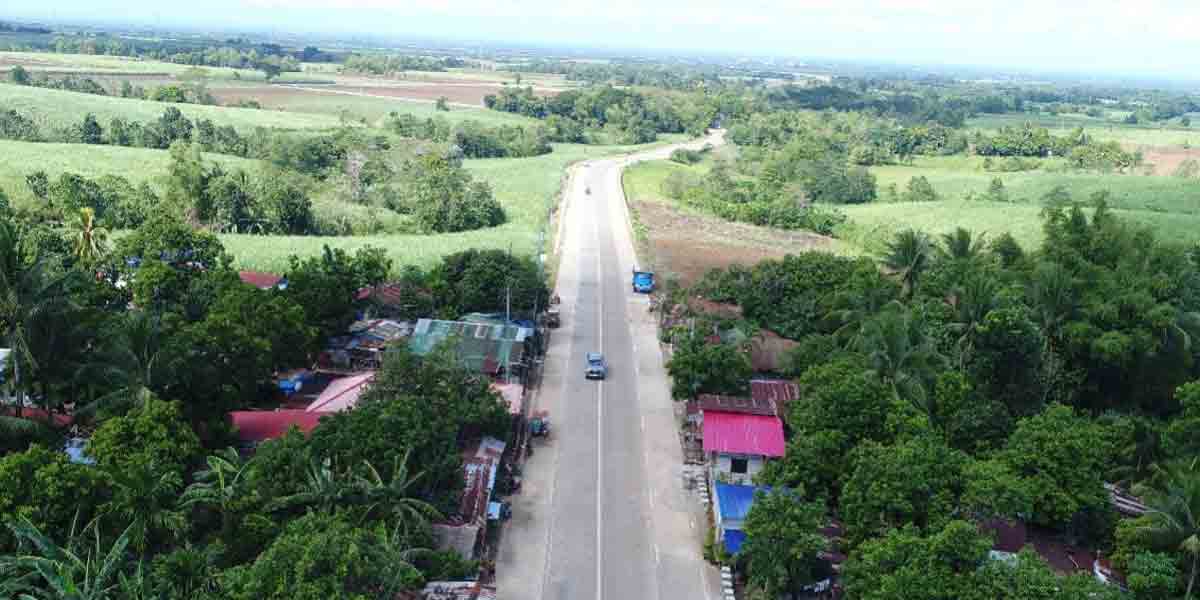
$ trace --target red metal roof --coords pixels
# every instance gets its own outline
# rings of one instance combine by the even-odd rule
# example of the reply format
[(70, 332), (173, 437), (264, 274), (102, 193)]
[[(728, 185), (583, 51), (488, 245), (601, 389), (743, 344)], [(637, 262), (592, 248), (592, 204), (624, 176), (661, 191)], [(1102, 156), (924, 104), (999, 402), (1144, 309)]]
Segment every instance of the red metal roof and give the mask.
[(715, 411), (770, 416), (777, 416), (777, 410), (775, 402), (771, 400), (756, 399), (751, 397), (741, 397), (710, 394), (700, 394), (697, 399), (698, 409), (705, 412)]
[(376, 371), (368, 371), (347, 377), (334, 380), (321, 394), (318, 398), (306, 407), (305, 411), (311, 413), (337, 412), (354, 408), (361, 396), (375, 379)]
[(264, 290), (270, 289), (276, 286), (283, 278), (282, 276), (264, 272), (250, 271), (239, 271), (239, 278), (245, 283)]
[(259, 442), (283, 436), (293, 425), (306, 434), (312, 431), (318, 425), (319, 419), (330, 414), (322, 412), (308, 412), (304, 410), (277, 410), (275, 411), (237, 411), (230, 413), (230, 420), (233, 426), (237, 428), (239, 439), (245, 442)]
[(751, 390), (751, 397), (758, 401), (772, 401), (780, 408), (799, 397), (799, 388), (794, 382), (786, 380), (752, 380), (750, 384)]
[(730, 413), (717, 411), (704, 413), (703, 436), (703, 449), (705, 453), (715, 452), (720, 453), (758, 455), (770, 457), (780, 457), (784, 455), (785, 445), (782, 423), (779, 417)]

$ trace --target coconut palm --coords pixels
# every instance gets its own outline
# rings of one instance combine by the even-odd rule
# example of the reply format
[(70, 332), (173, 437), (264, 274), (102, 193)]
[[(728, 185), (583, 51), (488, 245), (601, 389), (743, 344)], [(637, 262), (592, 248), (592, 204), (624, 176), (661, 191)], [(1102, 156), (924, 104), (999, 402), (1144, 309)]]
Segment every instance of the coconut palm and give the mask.
[(105, 254), (107, 245), (108, 230), (96, 224), (94, 208), (86, 207), (79, 210), (78, 219), (71, 224), (71, 236), (73, 241), (75, 257), (85, 264), (93, 264)]
[(1069, 270), (1056, 263), (1042, 263), (1034, 270), (1028, 289), (1029, 298), (1039, 326), (1045, 332), (1048, 346), (1057, 335), (1062, 327), (1074, 314), (1079, 302), (1075, 288), (1075, 281)]
[(919, 410), (927, 414), (931, 411), (927, 401), (927, 393), (932, 379), (938, 368), (944, 364), (945, 358), (938, 353), (931, 339), (926, 336), (926, 326), (920, 317), (899, 304), (893, 304), (876, 316), (864, 323), (863, 330), (854, 348), (866, 356), (871, 367), (891, 388), (896, 399), (907, 400)]
[(953, 322), (947, 324), (947, 329), (957, 335), (956, 344), (960, 368), (967, 363), (973, 349), (973, 340), (976, 327), (982, 323), (989, 312), (997, 307), (996, 295), (999, 290), (999, 283), (993, 278), (986, 275), (969, 276), (955, 291), (951, 302), (954, 312)]
[(1190, 600), (1200, 565), (1200, 465), (1198, 459), (1156, 469), (1156, 476), (1152, 478), (1149, 491), (1143, 497), (1149, 509), (1150, 523), (1141, 529), (1153, 546), (1161, 549), (1181, 552), (1188, 558), (1190, 565), (1185, 600)]
[(107, 382), (114, 386), (112, 391), (77, 409), (77, 413), (88, 414), (103, 406), (118, 412), (138, 407), (154, 396), (152, 388), (162, 370), (160, 359), (163, 349), (159, 315), (146, 311), (131, 311), (116, 319), (105, 337), (105, 343), (98, 358), (89, 368), (95, 380)]
[(85, 534), (90, 528), (95, 543), (89, 548), (73, 525), (65, 546), (61, 546), (46, 536), (26, 518), (7, 524), (21, 545), (17, 552), (0, 557), (0, 597), (16, 597), (25, 600), (107, 600), (115, 597), (119, 583), (119, 574), (129, 541), (129, 530), (124, 531), (107, 550), (102, 549), (100, 533), (94, 522), (83, 530)]
[(113, 497), (102, 509), (106, 516), (128, 524), (127, 531), (130, 544), (142, 555), (153, 541), (177, 535), (187, 527), (187, 518), (180, 512), (175, 510), (176, 496), (182, 485), (180, 474), (173, 472), (159, 473), (152, 463), (142, 461), (125, 468), (109, 470), (113, 483)]
[(929, 266), (932, 252), (932, 245), (927, 234), (910, 229), (899, 232), (892, 241), (887, 243), (887, 251), (882, 258), (884, 265), (891, 271), (899, 276), (903, 286), (903, 295), (908, 296), (914, 293), (921, 277)]
[(976, 236), (969, 230), (958, 226), (954, 231), (941, 236), (942, 244), (935, 249), (942, 260), (972, 261), (981, 256), (985, 247), (985, 235)]
[[(39, 365), (34, 348), (32, 331), (38, 327), (64, 321), (58, 317), (70, 306), (69, 290), (75, 281), (74, 272), (54, 272), (45, 256), (30, 256), (24, 251), (20, 231), (11, 221), (0, 221), (0, 332), (12, 353), (9, 358), (13, 371), (13, 382), (18, 398), (18, 415), (24, 404), (29, 380), (24, 375), (23, 368), (37, 369)], [(19, 427), (13, 423), (8, 423), (12, 427)]]

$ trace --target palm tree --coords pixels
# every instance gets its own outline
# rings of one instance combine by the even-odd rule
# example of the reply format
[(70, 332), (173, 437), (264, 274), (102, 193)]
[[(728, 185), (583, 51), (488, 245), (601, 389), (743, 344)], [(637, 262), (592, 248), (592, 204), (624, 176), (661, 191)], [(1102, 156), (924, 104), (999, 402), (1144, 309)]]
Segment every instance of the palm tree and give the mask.
[(1031, 305), (1034, 310), (1039, 325), (1046, 334), (1046, 342), (1049, 347), (1061, 328), (1074, 313), (1078, 304), (1074, 279), (1070, 271), (1058, 263), (1042, 263), (1034, 270), (1028, 290)]
[(410, 475), (408, 465), (410, 451), (406, 451), (404, 455), (394, 460), (392, 474), (389, 480), (385, 481), (373, 465), (368, 461), (364, 461), (366, 473), (357, 477), (357, 485), (362, 495), (362, 499), (370, 504), (367, 515), (380, 508), (395, 517), (399, 526), (407, 527), (408, 523), (423, 523), (441, 518), (439, 511), (430, 504), (413, 496), (412, 487), (424, 474)]
[(30, 257), (23, 251), (21, 235), (17, 227), (9, 221), (0, 221), (0, 328), (0, 332), (12, 352), (9, 358), (13, 368), (13, 384), (17, 394), (17, 418), (24, 405), (28, 383), (23, 376), (22, 367), (38, 368), (32, 341), (32, 331), (40, 325), (54, 322), (70, 304), (69, 288), (74, 281), (72, 272), (52, 273), (48, 259), (41, 255)]
[(923, 413), (928, 414), (932, 411), (927, 400), (927, 392), (934, 372), (946, 360), (936, 350), (931, 340), (925, 334), (926, 328), (921, 318), (896, 302), (864, 324), (862, 332), (855, 349), (867, 356), (870, 365), (891, 388), (896, 399), (907, 400)]
[(245, 492), (242, 483), (253, 467), (253, 460), (243, 460), (234, 448), (228, 447), (216, 454), (210, 455), (206, 460), (208, 468), (197, 473), (195, 482), (188, 486), (179, 499), (180, 508), (189, 508), (200, 506), (209, 508), (219, 513), (221, 517), (221, 528), (223, 539), (232, 534), (235, 521), (236, 502)]
[(1190, 600), (1200, 565), (1200, 471), (1197, 459), (1156, 469), (1156, 477), (1152, 478), (1151, 488), (1145, 496), (1145, 501), (1150, 510), (1147, 514), (1152, 518), (1142, 531), (1154, 546), (1165, 550), (1180, 551), (1191, 559), (1185, 600)]
[(185, 516), (175, 509), (176, 495), (182, 485), (180, 474), (173, 472), (158, 473), (151, 462), (140, 461), (131, 467), (111, 470), (109, 474), (113, 481), (113, 499), (104, 505), (103, 511), (105, 515), (113, 517), (122, 523), (128, 523), (127, 530), (130, 543), (139, 554), (144, 554), (153, 539), (166, 535), (175, 536), (186, 528), (188, 522)]
[(24, 600), (106, 600), (116, 597), (115, 591), (119, 585), (119, 573), (129, 541), (129, 530), (124, 531), (106, 552), (102, 549), (100, 533), (94, 522), (83, 530), (92, 529), (95, 544), (90, 549), (83, 544), (73, 525), (65, 546), (60, 546), (46, 536), (26, 518), (7, 525), (21, 544), (16, 553), (0, 556), (0, 575), (4, 576), (0, 588), (0, 597), (18, 597)]
[(937, 249), (938, 257), (945, 260), (966, 261), (972, 261), (981, 256), (985, 246), (985, 235), (976, 236), (969, 230), (958, 226), (954, 231), (941, 235), (942, 243)]
[(883, 257), (883, 264), (894, 273), (898, 274), (903, 285), (903, 295), (908, 296), (914, 292), (921, 276), (929, 266), (932, 250), (932, 245), (927, 234), (910, 229), (899, 232), (892, 241), (887, 243), (887, 251)]
[(77, 409), (77, 413), (91, 413), (101, 406), (120, 411), (138, 407), (154, 396), (152, 389), (161, 370), (160, 357), (163, 350), (159, 315), (146, 311), (130, 311), (117, 320), (106, 336), (106, 343), (98, 359), (90, 368), (96, 380), (112, 383), (114, 389), (91, 403)]
[(78, 218), (71, 226), (71, 235), (74, 242), (74, 252), (76, 257), (85, 264), (93, 264), (105, 254), (108, 232), (105, 228), (98, 226), (95, 221), (95, 212), (93, 208), (86, 207), (79, 210)]
[(996, 295), (1000, 286), (996, 279), (985, 275), (968, 277), (955, 291), (952, 300), (954, 312), (954, 320), (947, 325), (948, 330), (957, 335), (956, 344), (960, 368), (964, 366), (969, 358), (973, 349), (973, 340), (976, 327), (982, 323), (989, 312), (997, 307)]

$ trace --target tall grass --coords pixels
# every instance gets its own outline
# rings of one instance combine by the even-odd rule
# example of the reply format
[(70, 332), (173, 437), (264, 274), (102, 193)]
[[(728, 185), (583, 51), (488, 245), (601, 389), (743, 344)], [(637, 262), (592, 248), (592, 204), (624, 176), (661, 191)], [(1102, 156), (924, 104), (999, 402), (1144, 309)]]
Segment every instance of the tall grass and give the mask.
[(1056, 135), (1063, 135), (1077, 127), (1081, 127), (1095, 139), (1102, 141), (1115, 141), (1135, 146), (1177, 146), (1200, 143), (1200, 124), (1184, 128), (1178, 122), (1129, 125), (1118, 121), (1092, 118), (1080, 115), (1005, 114), (1007, 115), (987, 115), (969, 120), (966, 125), (968, 129), (976, 129), (988, 132), (998, 129), (1003, 126), (1019, 126), (1027, 122), (1046, 128)]

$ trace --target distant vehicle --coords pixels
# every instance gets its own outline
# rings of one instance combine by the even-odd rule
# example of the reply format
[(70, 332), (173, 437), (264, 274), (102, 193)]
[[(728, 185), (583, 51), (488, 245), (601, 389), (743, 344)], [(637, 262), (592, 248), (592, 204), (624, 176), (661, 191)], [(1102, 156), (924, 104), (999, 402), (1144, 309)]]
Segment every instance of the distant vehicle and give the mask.
[(560, 310), (557, 306), (553, 306), (547, 310), (545, 315), (546, 319), (546, 325), (551, 328), (556, 328), (560, 326), (561, 320)]
[(587, 361), (586, 376), (587, 379), (598, 379), (602, 380), (606, 378), (607, 374), (607, 364), (602, 354), (598, 352), (589, 352), (586, 357)]
[(650, 272), (634, 270), (632, 278), (632, 288), (635, 293), (649, 293), (653, 292), (655, 284), (654, 273)]

